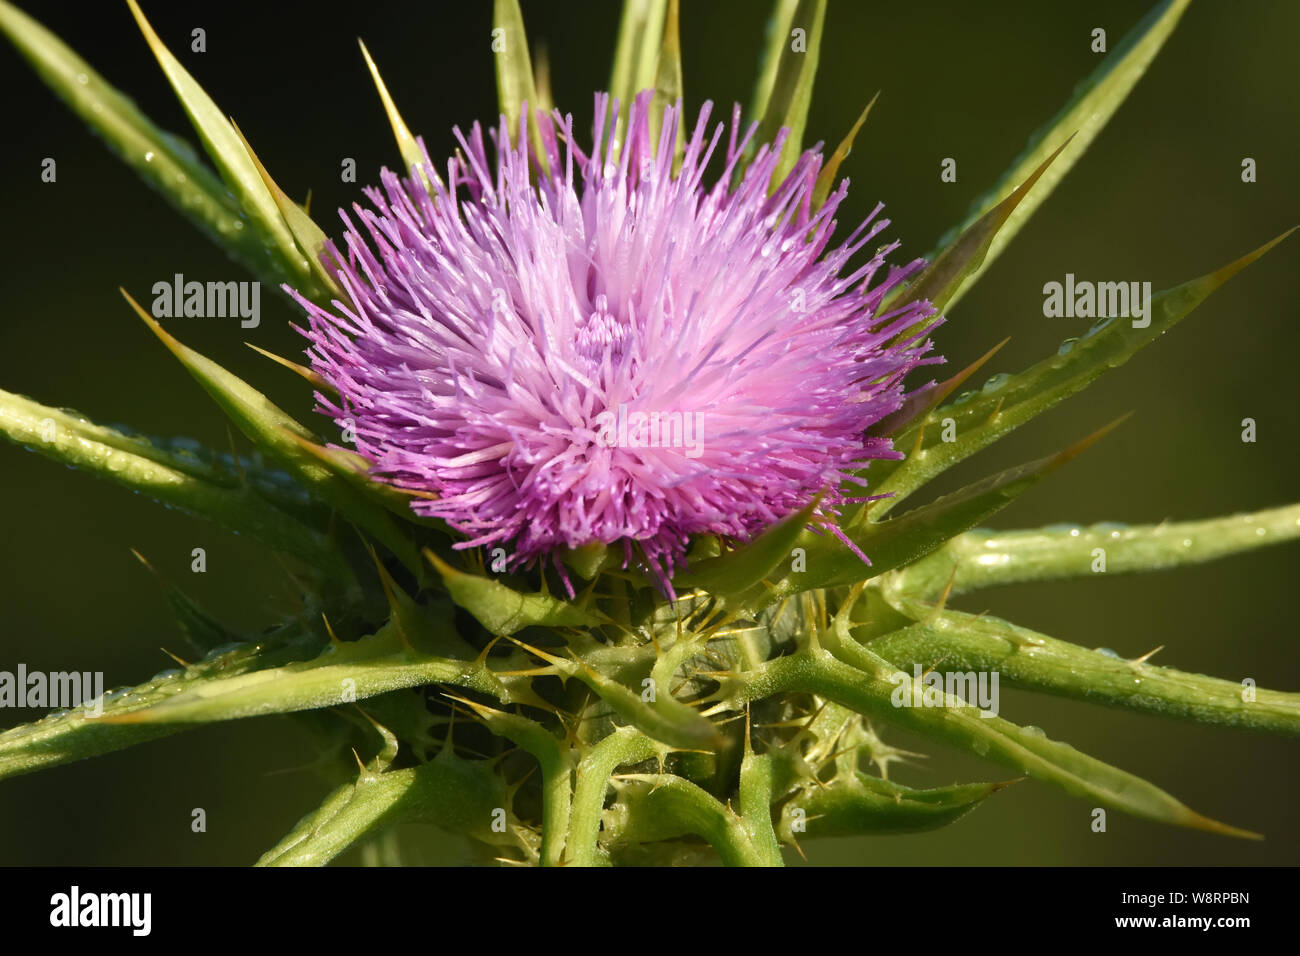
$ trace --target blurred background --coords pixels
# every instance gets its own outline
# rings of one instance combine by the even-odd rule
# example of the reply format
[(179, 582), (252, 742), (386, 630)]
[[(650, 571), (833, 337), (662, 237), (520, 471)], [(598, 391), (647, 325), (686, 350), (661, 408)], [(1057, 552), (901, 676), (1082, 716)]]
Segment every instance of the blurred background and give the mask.
[[(1300, 5), (1284, 0), (1194, 4), (1153, 67), (1089, 151), (938, 334), (954, 372), (1009, 334), (1012, 339), (982, 375), (1022, 369), (1091, 321), (1042, 317), (1042, 284), (1064, 278), (1149, 279), (1157, 290), (1211, 271), (1300, 221), (1296, 60)], [(198, 281), (248, 278), (103, 148), (7, 45), (0, 43), (5, 136), (0, 162), (4, 257), (0, 273), (0, 386), (108, 422), (229, 448), (224, 416), (122, 303), (119, 284), (145, 302), (154, 282), (179, 272)], [(1292, 238), (1224, 288), (1167, 337), (1075, 399), (972, 459), (945, 479), (942, 491), (1057, 449), (1131, 409), (1136, 417), (994, 519), (1001, 529), (1057, 522), (1180, 520), (1275, 506), (1300, 498), (1296, 356), (1300, 347), (1299, 238)], [(987, 189), (1097, 63), (1090, 31), (1102, 26), (1112, 48), (1150, 6), (1130, 1), (874, 4), (831, 0), (808, 137), (836, 144), (875, 91), (883, 94), (842, 171), (853, 183), (840, 223), (856, 222), (881, 200), (905, 255), (921, 255)], [(365, 38), (407, 122), (439, 158), (455, 146), (450, 128), (495, 114), (490, 2), (280, 5), (246, 0), (184, 4), (143, 4), (161, 37), (244, 132), (279, 183), (337, 236), (336, 210), (399, 157), (355, 40)], [(283, 571), (253, 544), (7, 444), (0, 445), (0, 669), (103, 670), (107, 687), (137, 682), (173, 664), (159, 648), (187, 652), (156, 581), (128, 552), (133, 547), (235, 626), (262, 628), (286, 605)], [(1199, 812), (1267, 835), (1265, 842), (1239, 842), (1110, 814), (1106, 834), (1091, 832), (1090, 805), (1030, 780), (1003, 791), (955, 825), (929, 834), (805, 844), (810, 862), (842, 864), (1295, 864), (1300, 857), (1296, 741), (1179, 723), (1004, 689), (1000, 712), (1161, 785)], [(287, 717), (210, 726), (104, 757), (0, 783), (0, 864), (248, 864), (321, 800), (310, 738)], [(1089, 647), (1107, 646), (1130, 658), (1165, 644), (1155, 663), (1300, 691), (1294, 601), (1296, 544), (1193, 569), (983, 592), (959, 603)], [(164, 128), (196, 138), (123, 3), (19, 0)], [(682, 27), (687, 104), (748, 102), (769, 4), (742, 0), (683, 0)], [(607, 84), (619, 3), (522, 1), (531, 41), (548, 49), (557, 104), (588, 126), (594, 92)], [(285, 356), (302, 352), (289, 302), (264, 288), (261, 327), (245, 331), (232, 319), (174, 319), (173, 333), (256, 384), (295, 416), (309, 418), (312, 401), (298, 379), (243, 346), (245, 340)], [(885, 739), (932, 755), (893, 774), (914, 787), (1011, 777), (1006, 770), (888, 731)], [(408, 832), (412, 862), (462, 862), (464, 850), (428, 829)], [(37, 718), (35, 711), (3, 710), (0, 728)], [(357, 160), (358, 185), (338, 181), (342, 158)], [(207, 574), (189, 572), (191, 548), (207, 549)], [(57, 159), (57, 183), (40, 182), (42, 158)], [(957, 159), (957, 182), (940, 182), (942, 158)], [(1258, 182), (1241, 183), (1242, 158), (1257, 160)], [(1258, 421), (1257, 443), (1240, 441), (1242, 418)], [(206, 30), (207, 52), (190, 53), (190, 30)], [(190, 832), (193, 808), (207, 810), (207, 833)]]

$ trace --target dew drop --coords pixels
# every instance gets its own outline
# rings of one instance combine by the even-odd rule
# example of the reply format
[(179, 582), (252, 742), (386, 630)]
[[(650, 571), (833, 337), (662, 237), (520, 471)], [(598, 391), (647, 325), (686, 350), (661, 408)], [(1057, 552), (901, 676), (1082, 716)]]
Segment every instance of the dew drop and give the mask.
[(1010, 374), (1006, 373), (999, 373), (989, 378), (985, 383), (982, 389), (983, 392), (988, 393), (993, 392), (1003, 387), (1011, 378)]
[(1060, 344), (1057, 351), (1058, 356), (1063, 356), (1068, 354), (1079, 340), (1079, 339), (1075, 337), (1064, 339)]
[(1114, 316), (1102, 318), (1096, 321), (1085, 333), (1084, 338), (1092, 337), (1104, 329), (1114, 321)]
[(956, 405), (964, 404), (972, 399), (978, 393), (972, 390), (971, 390), (963, 392), (956, 397), (951, 404), (955, 406)]
[(153, 159), (155, 154), (151, 151), (147, 151), (144, 155), (144, 160), (147, 162), (151, 162)]
[(150, 679), (156, 681), (166, 680), (181, 676), (183, 675), (183, 671), (175, 668), (171, 668), (159, 672)]
[(1021, 735), (1036, 738), (1045, 738), (1046, 736), (1045, 732), (1039, 727), (1032, 725), (1026, 725), (1020, 729)]
[(76, 76), (76, 80), (79, 84), (84, 85), (88, 84), (88, 78), (87, 74), (83, 73), (78, 73)]
[(1120, 655), (1113, 649), (1106, 647), (1098, 647), (1093, 650), (1103, 656), (1116, 659), (1122, 659)]

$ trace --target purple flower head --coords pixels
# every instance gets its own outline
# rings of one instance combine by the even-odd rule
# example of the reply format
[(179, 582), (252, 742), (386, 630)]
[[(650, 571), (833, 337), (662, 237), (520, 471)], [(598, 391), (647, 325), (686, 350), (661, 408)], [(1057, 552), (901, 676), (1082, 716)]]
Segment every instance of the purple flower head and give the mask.
[(712, 104), (704, 104), (674, 176), (673, 157), (681, 106), (666, 108), (657, 142), (652, 140), (649, 91), (631, 105), (624, 143), (611, 141), (609, 97), (597, 94), (591, 155), (580, 151), (570, 115), (541, 118), (545, 173), (531, 156), (522, 124), (513, 146), (504, 117), (494, 133), (494, 161), (476, 123), (440, 179), (425, 150), (424, 176), (403, 179), (386, 169), (366, 195), (376, 208), (344, 212), (346, 259), (330, 244), (345, 301), (325, 310), (294, 294), (309, 316), (310, 361), (339, 397), (318, 393), (319, 411), (354, 425), (357, 451), (374, 464), (373, 476), (413, 492), (414, 512), (439, 518), (469, 538), (458, 547), (504, 546), (514, 567), (595, 542), (616, 543), (666, 587), (692, 536), (707, 533), (743, 541), (823, 494), (820, 512), (833, 515), (856, 471), (875, 458), (899, 458), (888, 439), (868, 436), (867, 429), (902, 405), (904, 375), (928, 359), (929, 342), (905, 332), (935, 312), (926, 302), (880, 313), (885, 293), (924, 265), (886, 266), (889, 244), (850, 272), (849, 259), (888, 225), (877, 208), (840, 246), (827, 250), (847, 179), (814, 212), (813, 193), (823, 160), (817, 148), (804, 152), (783, 182), (769, 189), (786, 134), (758, 148), (738, 185), (731, 181), (755, 128), (740, 138), (740, 107), (735, 108), (721, 174), (707, 186), (703, 177), (725, 130), (707, 127)]

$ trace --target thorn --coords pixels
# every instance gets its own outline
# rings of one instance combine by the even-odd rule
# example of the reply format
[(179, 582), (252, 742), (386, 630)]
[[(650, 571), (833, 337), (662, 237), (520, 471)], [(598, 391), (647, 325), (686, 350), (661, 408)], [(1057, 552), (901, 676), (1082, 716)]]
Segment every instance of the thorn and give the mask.
[(922, 674), (922, 680), (931, 673), (951, 655), (951, 652), (946, 654), (941, 658), (925, 670)]
[(1138, 657), (1130, 660), (1128, 663), (1135, 667), (1143, 665), (1148, 660), (1160, 651), (1164, 649), (1165, 645), (1160, 645)]
[(913, 458), (919, 456), (922, 446), (924, 435), (926, 422), (923, 421), (918, 431), (917, 437), (911, 452), (908, 458)]
[(191, 664), (180, 657), (174, 654), (165, 648), (160, 647), (161, 651), (170, 658), (180, 664), (187, 669), (191, 667)]
[(806, 863), (808, 858), (795, 838), (791, 834), (790, 843), (799, 854)]
[(277, 355), (254, 344), (246, 341), (245, 345), (265, 357), (298, 375), (320, 390), (332, 393), (336, 392), (333, 386), (322, 376), (314, 370)]
[(475, 663), (475, 667), (485, 667), (488, 656), (495, 645), (500, 640), (500, 636), (494, 636), (485, 646), (476, 658)]
[(342, 643), (336, 635), (332, 628), (324, 611), (322, 611), (321, 616), (328, 634), (332, 646), (337, 647), (342, 646)]
[(564, 659), (540, 650), (517, 639), (512, 636), (508, 636), (508, 639), (523, 649), (548, 662), (555, 665), (568, 665), (569, 662)]
[(959, 565), (959, 561), (954, 561), (948, 579), (936, 605), (934, 605), (931, 620), (935, 619), (942, 613), (945, 608), (955, 582), (955, 578)]
[(128, 549), (144, 567), (161, 579), (162, 575), (148, 560), (143, 554), (134, 548)]

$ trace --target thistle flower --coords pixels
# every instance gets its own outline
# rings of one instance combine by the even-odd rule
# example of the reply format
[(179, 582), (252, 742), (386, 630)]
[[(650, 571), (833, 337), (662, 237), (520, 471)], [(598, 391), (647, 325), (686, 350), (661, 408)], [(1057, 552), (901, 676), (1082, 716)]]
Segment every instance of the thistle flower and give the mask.
[[(392, 823), (430, 822), (468, 837), (485, 859), (557, 865), (680, 863), (710, 852), (731, 865), (775, 865), (807, 839), (912, 832), (951, 824), (1006, 786), (994, 781), (914, 788), (882, 774), (905, 754), (877, 732), (892, 726), (1001, 764), (1105, 810), (1240, 838), (1255, 835), (1200, 814), (1151, 782), (1052, 739), (995, 699), (1002, 685), (1214, 725), (1290, 735), (1300, 732), (1300, 695), (1126, 658), (955, 607), (967, 594), (1001, 585), (1173, 568), (1300, 538), (1300, 503), (1196, 521), (984, 532), (982, 524), (1111, 426), (1063, 450), (915, 505), (936, 478), (1096, 381), (1155, 341), (1283, 237), (1152, 298), (1146, 323), (1104, 322), (1028, 367), (947, 400), (995, 351), (921, 394), (903, 395), (906, 375), (934, 361), (926, 334), (975, 284), (1114, 113), (1177, 23), (1188, 0), (1164, 0), (1104, 57), (1061, 112), (926, 259), (890, 266), (880, 211), (836, 237), (848, 183), (830, 188), (867, 110), (833, 153), (801, 152), (827, 2), (775, 2), (749, 115), (717, 125), (707, 105), (685, 135), (677, 0), (626, 0), (607, 95), (597, 95), (589, 155), (566, 114), (531, 116), (526, 104), (552, 102), (542, 71), (533, 71), (518, 0), (494, 0), (492, 35), (501, 115), (492, 152), (476, 125), (441, 172), (410, 133), (368, 54), (364, 54), (410, 178), (385, 171), (369, 211), (354, 207), (338, 247), (273, 178), (240, 132), (153, 30), (135, 0), (127, 3), (216, 168), (160, 129), (45, 27), (0, 0), (0, 29), (65, 101), (176, 207), (263, 280), (288, 289), (306, 313), (311, 370), (277, 359), (315, 383), (318, 404), (365, 460), (333, 448), (247, 381), (184, 345), (139, 305), (139, 314), (258, 452), (227, 459), (183, 439), (155, 440), (0, 390), (0, 436), (230, 529), (282, 556), (296, 600), (271, 628), (236, 629), (172, 585), (167, 596), (197, 655), (144, 683), (103, 694), (94, 721), (69, 711), (0, 734), (0, 781), (204, 724), (270, 714), (298, 715), (322, 740), (321, 766), (337, 788), (259, 861), (267, 865), (323, 864), (347, 847), (393, 838)], [(485, 545), (510, 551), (514, 566), (566, 562), (592, 583), (578, 599), (533, 589), (446, 553)], [(620, 551), (654, 580), (609, 567)], [(0, 669), (0, 706), (15, 683)]]
[(385, 169), (382, 189), (367, 189), (374, 211), (355, 206), (355, 219), (344, 211), (346, 258), (330, 243), (347, 300), (328, 310), (293, 292), (310, 318), (311, 363), (339, 395), (318, 394), (321, 410), (355, 429), (357, 450), (375, 465), (374, 476), (418, 493), (411, 507), (470, 536), (459, 548), (510, 544), (512, 565), (597, 542), (622, 544), (626, 564), (636, 549), (665, 588), (692, 535), (707, 533), (744, 540), (823, 494), (828, 511), (847, 499), (841, 489), (872, 459), (902, 456), (866, 429), (902, 405), (904, 375), (931, 359), (918, 323), (935, 313), (927, 301), (881, 311), (886, 293), (925, 265), (886, 266), (893, 242), (851, 270), (850, 259), (889, 225), (876, 208), (840, 245), (828, 251), (847, 179), (816, 209), (812, 199), (824, 158), (812, 148), (769, 190), (788, 130), (761, 147), (733, 189), (731, 180), (758, 124), (740, 135), (740, 108), (735, 107), (720, 173), (710, 187), (703, 181), (725, 130), (705, 103), (673, 176), (680, 103), (665, 108), (657, 143), (652, 132), (652, 90), (633, 102), (622, 148), (606, 127), (619, 105), (597, 94), (591, 156), (578, 148), (571, 116), (541, 117), (546, 175), (531, 161), (524, 128), (512, 143), (504, 115), (494, 133), (495, 165), (476, 123), (442, 179), (427, 166), (404, 179)]

